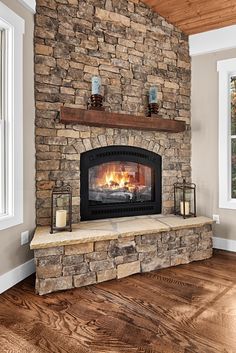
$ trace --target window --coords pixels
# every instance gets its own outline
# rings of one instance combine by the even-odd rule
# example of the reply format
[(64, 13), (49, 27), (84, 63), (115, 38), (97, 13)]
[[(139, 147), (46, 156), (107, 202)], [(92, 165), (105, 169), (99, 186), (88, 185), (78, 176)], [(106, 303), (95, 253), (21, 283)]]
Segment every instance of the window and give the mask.
[(229, 60), (218, 61), (217, 66), (219, 74), (219, 207), (222, 208), (236, 209), (236, 59), (227, 59)]
[(4, 72), (4, 30), (0, 28), (0, 171), (1, 169), (0, 178), (0, 217), (4, 215), (6, 212), (6, 203), (5, 186), (6, 182), (5, 171), (5, 139), (4, 118), (4, 110), (3, 106), (4, 96), (3, 98), (4, 78), (3, 76)]
[(0, 230), (19, 224), (23, 222), (23, 139), (22, 135), (23, 129), (23, 87), (22, 83), (23, 71), (23, 44), (24, 20), (17, 15), (5, 5), (0, 2)]

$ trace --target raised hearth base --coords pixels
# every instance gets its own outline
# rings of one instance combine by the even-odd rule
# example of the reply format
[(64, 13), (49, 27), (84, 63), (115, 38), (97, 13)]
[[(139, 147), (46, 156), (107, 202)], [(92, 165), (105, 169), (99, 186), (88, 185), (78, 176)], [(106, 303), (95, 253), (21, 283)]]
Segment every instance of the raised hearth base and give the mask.
[(88, 285), (118, 278), (122, 278), (140, 272), (146, 272), (208, 258), (212, 256), (212, 220), (205, 217), (200, 217), (185, 219), (175, 216), (165, 216), (156, 215), (152, 216), (144, 216), (84, 222), (74, 226), (73, 232), (63, 232), (50, 235), (48, 227), (38, 227), (30, 246), (34, 251), (36, 267), (36, 292), (41, 295), (60, 290), (64, 290)]

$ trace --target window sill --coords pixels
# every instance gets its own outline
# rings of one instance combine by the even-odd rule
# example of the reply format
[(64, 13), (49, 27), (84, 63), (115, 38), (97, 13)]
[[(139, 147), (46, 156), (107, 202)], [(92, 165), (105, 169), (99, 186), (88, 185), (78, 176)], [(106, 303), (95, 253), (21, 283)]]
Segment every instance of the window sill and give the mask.
[(6, 229), (19, 225), (23, 223), (23, 216), (21, 215), (15, 216), (11, 216), (7, 215), (5, 216), (1, 216), (0, 219), (0, 231)]
[(232, 199), (230, 200), (223, 200), (219, 202), (219, 208), (225, 209), (229, 209), (233, 210), (236, 209), (236, 199)]

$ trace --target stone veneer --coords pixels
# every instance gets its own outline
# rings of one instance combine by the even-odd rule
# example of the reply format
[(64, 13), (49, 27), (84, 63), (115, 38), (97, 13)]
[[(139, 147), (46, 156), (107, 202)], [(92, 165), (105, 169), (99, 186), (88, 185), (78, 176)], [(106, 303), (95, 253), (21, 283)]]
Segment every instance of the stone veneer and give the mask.
[(137, 273), (150, 271), (186, 263), (193, 261), (206, 259), (212, 256), (212, 220), (205, 217), (198, 217), (192, 220), (184, 220), (178, 217), (173, 217), (156, 218), (156, 216), (143, 216), (100, 222), (82, 222), (72, 233), (66, 232), (49, 236), (49, 230), (44, 227), (37, 229), (36, 234), (30, 246), (34, 251), (36, 267), (36, 292), (41, 295), (56, 291), (79, 287), (97, 283), (117, 278), (119, 279)]
[[(184, 178), (190, 180), (191, 176), (190, 157), (191, 153), (190, 142), (190, 60), (188, 52), (188, 38), (179, 30), (168, 23), (138, 0), (37, 0), (37, 12), (35, 18), (35, 87), (36, 109), (36, 151), (37, 225), (45, 225), (50, 223), (50, 191), (56, 180), (64, 180), (70, 183), (73, 189), (73, 221), (78, 222), (80, 218), (80, 153), (97, 147), (109, 145), (127, 145), (145, 148), (163, 156), (163, 213), (171, 213), (173, 208), (173, 183)], [(55, 120), (62, 104), (84, 108), (91, 93), (91, 76), (101, 75), (106, 109), (116, 112), (123, 112), (144, 115), (147, 104), (147, 93), (150, 85), (157, 85), (160, 105), (160, 117), (185, 120), (188, 126), (188, 131), (176, 134), (90, 127), (75, 125), (64, 125)]]

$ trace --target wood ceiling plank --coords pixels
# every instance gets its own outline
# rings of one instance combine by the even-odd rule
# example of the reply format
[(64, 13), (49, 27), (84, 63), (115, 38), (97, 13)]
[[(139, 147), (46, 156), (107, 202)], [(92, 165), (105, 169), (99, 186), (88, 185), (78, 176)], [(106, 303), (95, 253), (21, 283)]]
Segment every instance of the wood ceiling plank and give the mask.
[(207, 30), (220, 28), (234, 24), (236, 24), (236, 0), (165, 0), (143, 0), (144, 3), (151, 7), (154, 11), (158, 13), (168, 21), (184, 31), (187, 34), (199, 33)]

